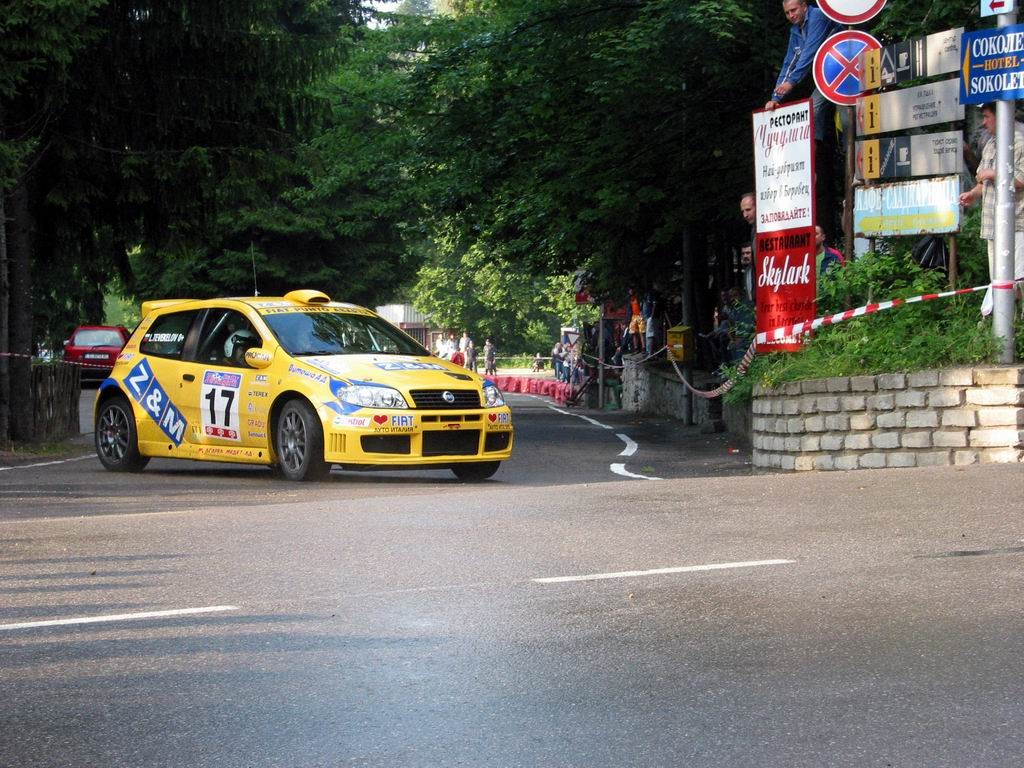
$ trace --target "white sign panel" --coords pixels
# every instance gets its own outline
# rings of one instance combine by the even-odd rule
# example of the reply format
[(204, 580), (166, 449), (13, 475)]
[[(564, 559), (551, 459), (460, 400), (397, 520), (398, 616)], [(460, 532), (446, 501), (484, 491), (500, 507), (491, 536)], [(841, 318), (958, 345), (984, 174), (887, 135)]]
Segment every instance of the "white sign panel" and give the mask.
[(763, 233), (814, 225), (813, 164), (813, 119), (810, 99), (783, 105), (773, 110), (758, 111), (753, 114), (753, 128), (756, 195), (756, 232)]
[(920, 176), (956, 174), (962, 165), (961, 157), (963, 141), (963, 131), (951, 131), (941, 133), (898, 136), (858, 141), (856, 147), (856, 169), (858, 177), (867, 179), (888, 178), (907, 178)]
[(858, 98), (856, 110), (857, 134), (863, 136), (922, 127), (942, 123), (964, 120), (964, 108), (960, 101), (960, 78), (946, 80)]
[(980, 17), (985, 17), (1014, 12), (1017, 11), (1017, 0), (981, 0)]

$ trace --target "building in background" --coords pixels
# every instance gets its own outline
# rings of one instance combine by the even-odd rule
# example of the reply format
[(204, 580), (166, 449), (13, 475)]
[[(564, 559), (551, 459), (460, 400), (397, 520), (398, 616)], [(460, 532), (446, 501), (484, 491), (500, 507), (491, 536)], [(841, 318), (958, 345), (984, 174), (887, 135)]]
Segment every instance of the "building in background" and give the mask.
[(375, 311), (382, 317), (408, 334), (429, 350), (434, 350), (437, 337), (444, 333), (443, 329), (433, 328), (428, 317), (407, 304), (393, 304), (375, 307)]

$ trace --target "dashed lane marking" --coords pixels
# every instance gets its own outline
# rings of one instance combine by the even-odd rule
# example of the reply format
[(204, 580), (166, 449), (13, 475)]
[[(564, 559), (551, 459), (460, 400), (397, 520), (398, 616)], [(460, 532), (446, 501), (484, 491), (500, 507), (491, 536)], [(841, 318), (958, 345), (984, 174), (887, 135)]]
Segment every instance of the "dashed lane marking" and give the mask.
[(121, 614), (30, 622), (0, 625), (0, 631), (17, 630), (24, 629), (126, 621), (181, 616), (232, 611), (238, 610), (239, 606), (222, 605), (216, 606)]
[(94, 452), (86, 455), (67, 459), (45, 462), (4, 467), (0, 467), (0, 471), (35, 468), (55, 465), (84, 460), (97, 457)]
[(571, 576), (539, 578), (531, 580), (537, 583), (547, 584), (588, 581), (681, 573), (781, 565), (794, 563), (794, 560), (771, 560), (725, 563), (642, 570)]

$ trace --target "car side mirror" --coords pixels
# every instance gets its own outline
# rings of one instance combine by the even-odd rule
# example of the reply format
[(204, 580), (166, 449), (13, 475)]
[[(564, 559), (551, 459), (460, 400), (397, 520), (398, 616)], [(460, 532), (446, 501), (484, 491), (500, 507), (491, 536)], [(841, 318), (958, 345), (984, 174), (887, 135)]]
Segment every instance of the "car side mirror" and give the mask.
[(246, 351), (244, 357), (245, 362), (253, 368), (260, 369), (264, 369), (268, 367), (272, 364), (274, 357), (273, 352), (265, 348), (259, 347), (255, 347)]
[(63, 341), (63, 346), (66, 347), (70, 345), (70, 339), (67, 339)]

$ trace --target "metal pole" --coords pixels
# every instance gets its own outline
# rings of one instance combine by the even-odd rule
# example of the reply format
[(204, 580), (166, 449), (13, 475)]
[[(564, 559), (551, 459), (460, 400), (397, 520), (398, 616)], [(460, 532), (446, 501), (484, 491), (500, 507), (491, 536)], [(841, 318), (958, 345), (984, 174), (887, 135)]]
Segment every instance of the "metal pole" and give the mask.
[(605, 403), (604, 398), (605, 366), (604, 351), (605, 347), (604, 340), (604, 301), (600, 303), (598, 342), (599, 346), (598, 353), (598, 407), (602, 409)]
[[(691, 236), (691, 229), (688, 225), (683, 232), (682, 245), (683, 259), (682, 315), (682, 324), (696, 331), (693, 311), (694, 301), (694, 288), (693, 281), (694, 275)], [(684, 407), (685, 411), (683, 420), (686, 425), (694, 425), (694, 405), (693, 396), (689, 389), (685, 389), (684, 396), (685, 402)], [(692, 363), (686, 363), (684, 367), (684, 374), (688, 381), (692, 381)]]
[[(1015, 227), (1015, 199), (1013, 159), (1015, 100), (998, 100), (996, 107), (996, 193), (994, 255), (994, 274), (989, 278), (998, 283), (1012, 283), (1013, 278)], [(1014, 359), (1014, 290), (993, 289), (993, 332), (1000, 346), (999, 362), (1012, 363)], [(1014, 12), (999, 15), (997, 27), (1001, 28), (1015, 25), (1018, 15)]]
[(854, 256), (854, 215), (854, 183), (856, 171), (856, 146), (855, 139), (856, 111), (855, 107), (847, 107), (847, 118), (844, 130), (846, 170), (844, 206), (842, 219), (844, 232), (844, 255), (848, 261), (852, 261)]
[(956, 234), (952, 234), (949, 239), (949, 259), (948, 268), (949, 290), (956, 290), (958, 278), (958, 242)]

